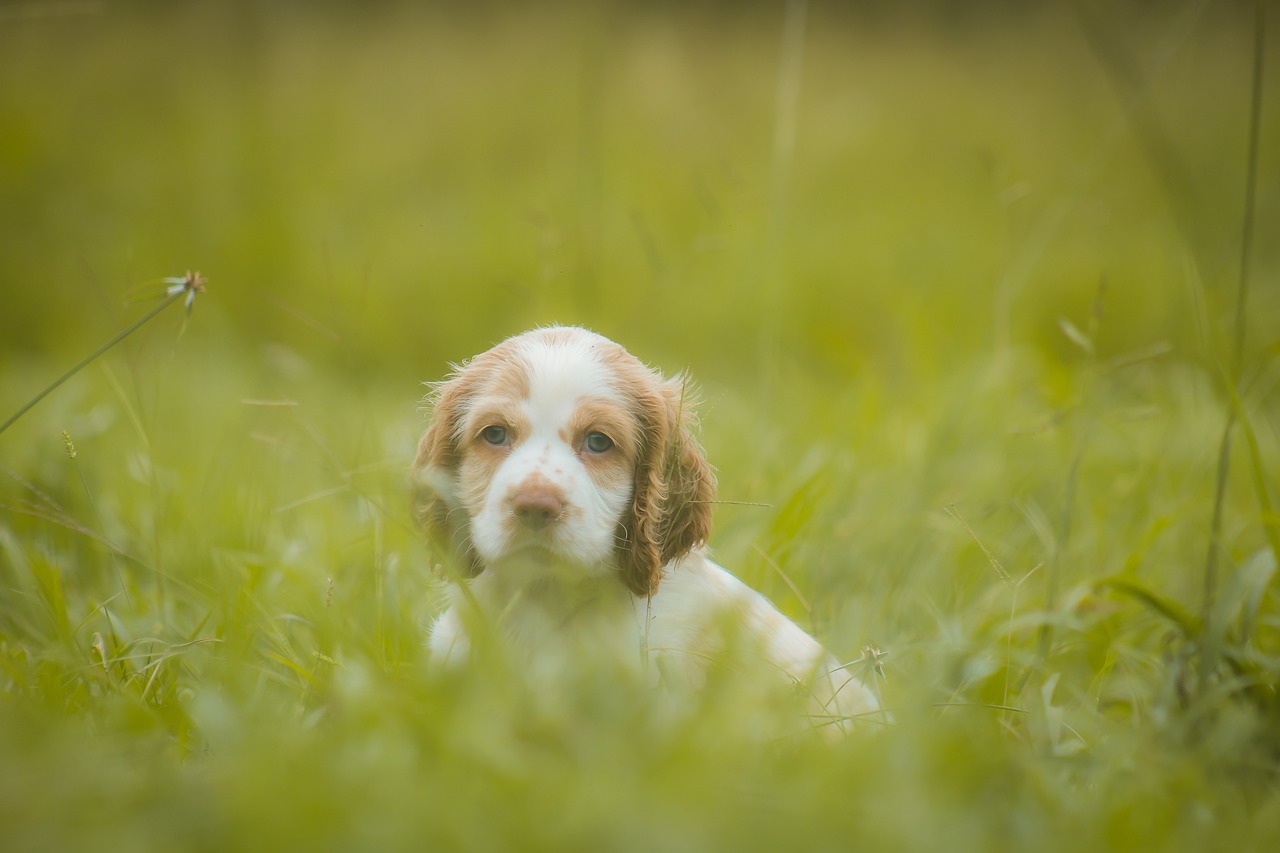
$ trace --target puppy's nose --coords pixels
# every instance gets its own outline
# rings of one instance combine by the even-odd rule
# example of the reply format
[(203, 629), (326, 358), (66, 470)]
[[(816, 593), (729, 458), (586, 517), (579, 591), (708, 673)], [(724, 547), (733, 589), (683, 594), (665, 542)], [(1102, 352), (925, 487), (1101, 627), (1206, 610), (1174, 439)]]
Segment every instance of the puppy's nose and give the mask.
[(564, 512), (564, 501), (559, 491), (543, 484), (521, 488), (511, 499), (511, 509), (514, 514), (523, 524), (532, 529), (540, 529), (556, 521)]

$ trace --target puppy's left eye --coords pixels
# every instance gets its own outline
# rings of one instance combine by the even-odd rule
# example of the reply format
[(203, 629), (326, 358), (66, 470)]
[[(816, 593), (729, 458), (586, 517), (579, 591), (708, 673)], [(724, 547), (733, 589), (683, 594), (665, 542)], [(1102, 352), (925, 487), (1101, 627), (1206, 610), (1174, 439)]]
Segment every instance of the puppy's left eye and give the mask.
[(598, 432), (591, 432), (586, 437), (584, 444), (585, 449), (589, 452), (598, 454), (607, 452), (614, 447), (614, 442), (605, 434)]

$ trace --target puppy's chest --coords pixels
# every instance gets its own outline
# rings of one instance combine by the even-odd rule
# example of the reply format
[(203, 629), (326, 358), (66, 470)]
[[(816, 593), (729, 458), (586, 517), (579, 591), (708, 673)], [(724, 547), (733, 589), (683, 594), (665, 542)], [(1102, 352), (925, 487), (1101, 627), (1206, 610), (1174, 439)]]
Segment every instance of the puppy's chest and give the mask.
[(645, 602), (639, 601), (612, 578), (609, 583), (584, 585), (538, 584), (512, 592), (503, 591), (484, 602), (487, 610), (496, 616), (498, 631), (510, 653), (527, 658), (572, 656), (578, 659), (594, 657), (638, 661), (643, 657), (645, 644)]

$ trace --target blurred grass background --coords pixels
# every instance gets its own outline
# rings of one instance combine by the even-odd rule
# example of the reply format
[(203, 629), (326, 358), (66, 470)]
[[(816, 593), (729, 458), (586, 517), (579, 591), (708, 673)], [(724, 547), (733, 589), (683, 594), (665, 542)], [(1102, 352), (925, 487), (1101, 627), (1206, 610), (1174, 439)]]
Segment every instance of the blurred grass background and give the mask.
[[(1267, 20), (1254, 244), (1241, 381), (1233, 375), (1255, 24), (1251, 3), (1093, 4), (587, 3), (542, 4), (33, 2), (0, 5), (0, 416), (143, 313), (163, 277), (198, 268), (211, 282), (188, 318), (176, 305), (0, 434), (0, 840), (4, 849), (725, 848), (1271, 848), (1278, 830), (1280, 602), (1276, 600), (1280, 218), (1280, 68), (1275, 11)], [(803, 740), (761, 746), (755, 724), (788, 709), (747, 706), (730, 677), (713, 683), (692, 716), (671, 721), (655, 700), (585, 671), (539, 692), (495, 666), (452, 678), (427, 668), (422, 640), (441, 593), (406, 511), (404, 473), (424, 422), (421, 383), (511, 333), (549, 322), (585, 323), (671, 373), (688, 368), (704, 387), (703, 438), (721, 481), (722, 505), (712, 543), (724, 562), (849, 661), (870, 644), (888, 653), (881, 688), (898, 724), (833, 746)], [(1213, 593), (1205, 592), (1218, 451), (1234, 387), (1240, 396)]]

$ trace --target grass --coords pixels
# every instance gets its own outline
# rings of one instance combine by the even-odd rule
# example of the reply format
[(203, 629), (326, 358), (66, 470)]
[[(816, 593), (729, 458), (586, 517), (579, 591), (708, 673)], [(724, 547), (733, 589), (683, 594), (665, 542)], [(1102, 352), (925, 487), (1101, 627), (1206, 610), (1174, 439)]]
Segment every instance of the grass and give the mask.
[[(566, 3), (529, 10), (272, 6), (27, 8), (0, 28), (0, 364), (0, 414), (6, 415), (153, 306), (126, 300), (144, 282), (199, 267), (210, 281), (189, 315), (161, 311), (0, 433), (0, 845), (7, 849), (659, 848), (1271, 849), (1280, 838), (1276, 470), (1280, 470), (1276, 289), (1278, 62), (1253, 75), (1254, 10), (1223, 3), (1141, 8), (872, 12), (816, 4), (707, 11)], [(683, 706), (587, 666), (534, 690), (497, 659), (458, 675), (431, 670), (423, 641), (443, 590), (408, 514), (405, 473), (424, 421), (421, 383), (505, 335), (552, 320), (590, 324), (671, 373), (687, 368), (703, 384), (703, 439), (722, 481), (712, 545), (725, 563), (850, 662), (876, 647), (895, 725), (832, 745), (805, 736), (762, 742), (758, 732), (795, 712), (789, 696), (763, 702), (726, 670)], [(1245, 187), (1255, 195), (1251, 247), (1240, 260)], [(1256, 167), (1248, 169), (1253, 93), (1258, 90)], [(1260, 42), (1276, 57), (1275, 19)]]

